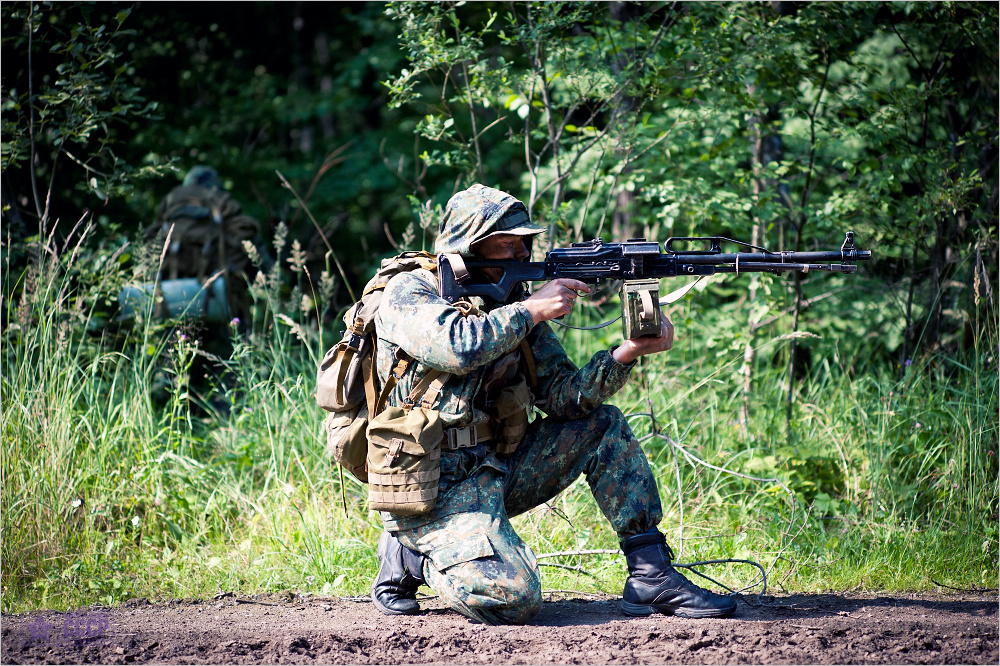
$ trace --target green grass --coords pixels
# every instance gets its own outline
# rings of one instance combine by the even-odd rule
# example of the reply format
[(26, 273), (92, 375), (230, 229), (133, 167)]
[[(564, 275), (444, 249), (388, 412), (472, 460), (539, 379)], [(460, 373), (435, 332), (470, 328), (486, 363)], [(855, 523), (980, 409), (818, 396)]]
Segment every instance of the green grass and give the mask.
[[(148, 316), (121, 329), (95, 325), (102, 296), (113, 295), (123, 278), (113, 262), (85, 259), (83, 251), (38, 265), (30, 276), (6, 276), (5, 285), (20, 286), (3, 304), (2, 611), (118, 603), (128, 598), (210, 597), (221, 590), (251, 593), (291, 589), (316, 594), (365, 595), (375, 570), (374, 549), (382, 524), (365, 506), (365, 486), (339, 474), (323, 454), (323, 414), (312, 397), (316, 360), (333, 335), (321, 336), (298, 291), (283, 292), (281, 275), (259, 281), (252, 289), (257, 311), (248, 336), (234, 335), (228, 358), (212, 360), (190, 326), (163, 324)], [(998, 543), (996, 325), (992, 322), (978, 347), (960, 355), (928, 353), (904, 371), (865, 357), (863, 344), (846, 356), (832, 339), (817, 342), (810, 374), (798, 382), (790, 430), (785, 422), (784, 370), (769, 360), (789, 345), (778, 331), (758, 332), (746, 429), (741, 422), (743, 334), (732, 310), (704, 308), (701, 322), (688, 315), (675, 351), (644, 360), (615, 402), (627, 413), (657, 475), (665, 512), (662, 528), (681, 561), (726, 558), (754, 559), (766, 567), (772, 589), (794, 591), (865, 589), (922, 590), (941, 584), (962, 588), (996, 588)], [(535, 553), (617, 548), (617, 541), (581, 480), (556, 500), (514, 520)], [(542, 560), (582, 570), (543, 566), (545, 589), (619, 592), (626, 572), (620, 556), (578, 555)], [(564, 332), (566, 345), (577, 362), (614, 343), (618, 329), (594, 333)], [(755, 579), (753, 568), (727, 564), (705, 572), (739, 588)], [(191, 383), (191, 369), (203, 361), (224, 368), (217, 382)]]

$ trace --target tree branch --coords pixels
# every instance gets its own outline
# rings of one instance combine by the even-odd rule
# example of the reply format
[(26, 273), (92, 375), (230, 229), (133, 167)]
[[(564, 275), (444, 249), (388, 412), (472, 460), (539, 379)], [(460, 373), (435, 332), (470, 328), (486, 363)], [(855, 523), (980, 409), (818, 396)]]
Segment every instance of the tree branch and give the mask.
[(34, 15), (35, 4), (31, 2), (29, 6), (28, 29), (28, 91), (29, 133), (30, 159), (29, 172), (36, 212), (42, 226), (40, 237), (45, 236), (43, 210), (40, 201), (35, 170), (36, 154), (36, 142), (34, 128), (34, 110), (33, 75), (33, 49)]

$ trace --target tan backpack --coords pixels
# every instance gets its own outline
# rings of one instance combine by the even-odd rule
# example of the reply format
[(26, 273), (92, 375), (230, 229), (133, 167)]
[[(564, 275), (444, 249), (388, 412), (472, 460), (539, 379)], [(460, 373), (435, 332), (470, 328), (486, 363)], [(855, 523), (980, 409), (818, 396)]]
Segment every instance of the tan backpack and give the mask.
[(195, 185), (182, 185), (173, 189), (160, 204), (156, 221), (144, 230), (144, 237), (148, 240), (155, 238), (165, 239), (169, 235), (170, 240), (160, 280), (176, 280), (180, 278), (194, 278), (202, 285), (214, 274), (221, 271), (228, 309), (232, 315), (248, 316), (250, 307), (247, 291), (235, 287), (244, 282), (251, 270), (251, 261), (243, 245), (244, 241), (254, 242), (259, 232), (259, 224), (255, 219), (242, 213), (241, 205), (226, 192)]
[(241, 205), (225, 191), (209, 189), (198, 185), (182, 185), (171, 191), (159, 206), (157, 220), (143, 231), (147, 240), (159, 235), (165, 236), (172, 226), (171, 243), (166, 259), (164, 279), (193, 277), (203, 281), (218, 270), (246, 273), (250, 267), (250, 261), (243, 247), (243, 240), (253, 241), (259, 230), (258, 221), (242, 213)]
[[(433, 369), (416, 384), (402, 407), (385, 411), (386, 401), (397, 383), (414, 360), (400, 348), (397, 352), (396, 363), (384, 386), (380, 387), (377, 373), (373, 368), (377, 343), (374, 321), (386, 285), (398, 273), (422, 270), (432, 274), (438, 269), (434, 255), (426, 252), (406, 252), (393, 258), (384, 260), (379, 270), (366, 286), (361, 297), (343, 317), (347, 327), (341, 340), (327, 351), (318, 369), (316, 396), (318, 404), (330, 413), (326, 419), (327, 453), (343, 468), (360, 481), (370, 484), (369, 508), (410, 515), (430, 511), (436, 499), (439, 474), (441, 426), (432, 407), (451, 374)], [(391, 436), (394, 422), (398, 425), (396, 436)], [(414, 427), (415, 422), (424, 424), (423, 429)]]
[[(401, 406), (386, 407), (389, 396), (414, 359), (400, 348), (396, 352), (395, 365), (381, 388), (374, 366), (377, 342), (374, 321), (386, 286), (393, 277), (403, 272), (424, 271), (432, 283), (436, 282), (437, 260), (428, 252), (407, 252), (382, 262), (380, 269), (366, 286), (361, 297), (344, 316), (346, 329), (341, 340), (327, 351), (318, 369), (316, 396), (318, 404), (330, 413), (325, 422), (327, 438), (326, 451), (340, 466), (360, 481), (369, 484), (369, 509), (389, 511), (401, 515), (418, 515), (434, 508), (439, 484), (441, 447), (446, 432), (433, 406), (451, 374), (432, 369), (415, 384)], [(498, 453), (508, 455), (514, 452), (527, 427), (527, 407), (533, 401), (523, 376), (519, 385), (505, 388), (495, 406), (498, 425), (495, 437)], [(522, 340), (519, 345), (523, 365), (533, 388), (537, 382), (533, 355), (527, 342)], [(479, 310), (469, 302), (460, 300), (453, 304), (466, 316), (479, 314)]]

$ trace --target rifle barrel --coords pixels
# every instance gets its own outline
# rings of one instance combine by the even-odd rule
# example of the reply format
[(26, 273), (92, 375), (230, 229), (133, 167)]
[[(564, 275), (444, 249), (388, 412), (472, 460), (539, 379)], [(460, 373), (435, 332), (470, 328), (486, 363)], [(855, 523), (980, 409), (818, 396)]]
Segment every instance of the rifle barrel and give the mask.
[(799, 263), (822, 262), (840, 262), (864, 260), (871, 260), (871, 251), (859, 250), (846, 250), (843, 251), (783, 252), (764, 253), (760, 252), (746, 253), (711, 253), (691, 252), (668, 253), (661, 256), (674, 258), (680, 263), (706, 265), (720, 265), (739, 262), (740, 264), (749, 263)]
[(791, 263), (757, 262), (745, 262), (741, 260), (739, 264), (716, 266), (715, 271), (719, 273), (767, 272), (800, 271), (804, 272), (815, 271), (823, 271), (847, 273), (856, 273), (858, 266), (851, 264), (839, 264), (833, 263), (827, 264)]

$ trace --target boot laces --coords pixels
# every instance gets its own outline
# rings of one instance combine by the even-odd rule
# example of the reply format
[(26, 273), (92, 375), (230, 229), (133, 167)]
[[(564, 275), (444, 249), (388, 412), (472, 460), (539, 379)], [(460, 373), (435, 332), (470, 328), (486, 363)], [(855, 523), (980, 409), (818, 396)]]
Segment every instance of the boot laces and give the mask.
[(680, 579), (680, 587), (706, 599), (716, 594), (711, 591), (701, 587), (694, 583), (676, 569), (673, 565), (675, 556), (671, 548), (668, 544), (664, 543), (664, 547), (666, 550), (670, 563), (668, 568), (669, 574)]

